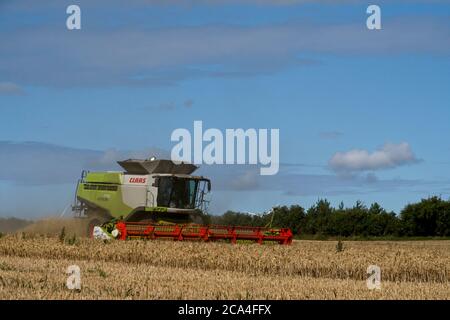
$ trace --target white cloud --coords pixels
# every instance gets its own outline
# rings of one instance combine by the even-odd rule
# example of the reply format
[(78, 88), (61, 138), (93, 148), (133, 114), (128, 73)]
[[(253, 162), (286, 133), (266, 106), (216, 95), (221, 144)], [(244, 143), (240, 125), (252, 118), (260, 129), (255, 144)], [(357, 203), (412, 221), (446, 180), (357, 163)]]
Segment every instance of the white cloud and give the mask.
[[(62, 86), (128, 85), (169, 86), (190, 78), (218, 78), (245, 77), (273, 73), (294, 67), (315, 65), (321, 62), (308, 59), (307, 54), (369, 55), (418, 54), (437, 54), (448, 55), (450, 48), (449, 34), (450, 26), (446, 20), (421, 18), (412, 20), (398, 19), (388, 19), (384, 22), (386, 29), (381, 32), (369, 32), (359, 24), (342, 22), (338, 24), (293, 22), (279, 24), (254, 26), (218, 25), (183, 26), (146, 29), (95, 29), (85, 32), (68, 34), (67, 30), (50, 28), (17, 29), (13, 32), (0, 31), (0, 38), (9, 45), (5, 47), (0, 46), (0, 70), (3, 76), (11, 81), (27, 85)], [(68, 60), (71, 63), (55, 63)]]
[(371, 153), (369, 151), (361, 149), (355, 149), (345, 152), (339, 152), (333, 155), (333, 156), (329, 161), (329, 166), (336, 172), (341, 172), (345, 173), (363, 171), (371, 171), (396, 167), (417, 162), (418, 161), (413, 152), (409, 144), (404, 142), (398, 144), (388, 143), (384, 144), (384, 146), (377, 150)]

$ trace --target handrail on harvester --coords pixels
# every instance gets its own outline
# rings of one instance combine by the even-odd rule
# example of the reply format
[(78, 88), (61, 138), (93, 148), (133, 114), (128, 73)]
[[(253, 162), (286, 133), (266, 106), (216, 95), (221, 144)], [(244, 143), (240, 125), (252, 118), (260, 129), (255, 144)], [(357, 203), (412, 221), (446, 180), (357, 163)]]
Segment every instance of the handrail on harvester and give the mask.
[(123, 240), (135, 238), (148, 239), (171, 239), (177, 241), (189, 240), (212, 241), (228, 241), (234, 244), (239, 240), (244, 240), (256, 242), (262, 244), (265, 242), (276, 242), (280, 244), (289, 245), (292, 243), (293, 234), (289, 228), (272, 228), (258, 227), (236, 226), (210, 225), (188, 224), (175, 225), (163, 224), (155, 224), (143, 222), (129, 222), (121, 221), (116, 224), (116, 227), (120, 233), (119, 239)]

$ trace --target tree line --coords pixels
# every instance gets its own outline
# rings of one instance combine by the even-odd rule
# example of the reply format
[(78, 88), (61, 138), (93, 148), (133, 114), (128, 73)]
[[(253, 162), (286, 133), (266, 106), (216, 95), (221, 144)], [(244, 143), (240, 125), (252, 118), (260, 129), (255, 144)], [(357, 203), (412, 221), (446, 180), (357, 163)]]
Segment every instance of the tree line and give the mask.
[(398, 215), (394, 212), (387, 212), (379, 203), (374, 203), (369, 206), (364, 205), (361, 201), (357, 201), (352, 207), (344, 207), (343, 202), (336, 208), (331, 206), (330, 202), (324, 199), (319, 200), (307, 210), (299, 205), (273, 207), (271, 212), (259, 215), (254, 215), (240, 212), (228, 211), (220, 216), (210, 216), (210, 222), (214, 224), (252, 226), (262, 226), (285, 227), (289, 228), (297, 235), (317, 235), (350, 237), (354, 236), (369, 237), (381, 237), (385, 236), (404, 237), (422, 237), (435, 236), (439, 237), (450, 236), (450, 202), (436, 196), (420, 200), (420, 202), (406, 205)]

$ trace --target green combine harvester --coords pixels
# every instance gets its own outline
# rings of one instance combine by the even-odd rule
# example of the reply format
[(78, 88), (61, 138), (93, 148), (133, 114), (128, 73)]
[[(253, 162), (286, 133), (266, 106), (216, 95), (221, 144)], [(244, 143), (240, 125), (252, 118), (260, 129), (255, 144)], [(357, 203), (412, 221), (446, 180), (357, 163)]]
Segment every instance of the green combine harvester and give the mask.
[(89, 172), (83, 171), (82, 176), (78, 183), (76, 194), (76, 204), (72, 207), (76, 216), (88, 218), (88, 232), (92, 231), (94, 226), (116, 219), (132, 222), (175, 223), (190, 223), (205, 211), (207, 202), (204, 197), (211, 189), (210, 180), (201, 176), (189, 175), (198, 168), (191, 164), (176, 164), (169, 160), (142, 160), (130, 159), (117, 162), (126, 171), (122, 172)]
[(75, 216), (86, 220), (86, 232), (89, 237), (107, 239), (114, 238), (123, 240), (135, 238), (144, 239), (155, 239), (162, 238), (178, 240), (228, 241), (234, 243), (238, 240), (248, 240), (260, 243), (274, 241), (283, 244), (290, 244), (292, 240), (292, 232), (288, 229), (280, 229), (256, 227), (220, 226), (202, 224), (206, 215), (206, 208), (209, 203), (206, 196), (211, 190), (211, 183), (209, 179), (202, 176), (191, 175), (199, 167), (186, 163), (175, 163), (170, 160), (158, 160), (152, 158), (147, 160), (131, 159), (117, 162), (125, 170), (121, 172), (91, 172), (83, 171), (82, 176), (78, 183), (76, 192), (75, 203), (72, 207)]

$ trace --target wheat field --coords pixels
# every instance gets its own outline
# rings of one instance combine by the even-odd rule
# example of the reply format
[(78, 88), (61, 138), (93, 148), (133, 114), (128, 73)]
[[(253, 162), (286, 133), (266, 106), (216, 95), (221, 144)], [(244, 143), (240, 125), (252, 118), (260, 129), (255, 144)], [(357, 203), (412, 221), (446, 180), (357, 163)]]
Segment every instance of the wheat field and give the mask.
[[(450, 241), (414, 241), (402, 242), (376, 241), (344, 241), (343, 251), (336, 251), (336, 241), (296, 241), (290, 246), (247, 244), (204, 243), (163, 241), (120, 241), (104, 242), (96, 240), (78, 238), (70, 242), (62, 242), (56, 237), (20, 234), (6, 236), (0, 239), (0, 299), (450, 299)], [(368, 290), (366, 283), (368, 265), (378, 265), (381, 269), (381, 290)], [(70, 290), (66, 287), (67, 269), (71, 265), (79, 265), (81, 273), (81, 290)]]

